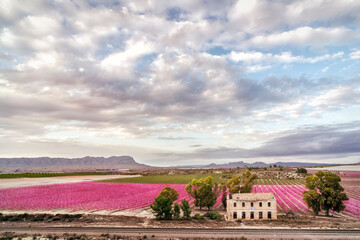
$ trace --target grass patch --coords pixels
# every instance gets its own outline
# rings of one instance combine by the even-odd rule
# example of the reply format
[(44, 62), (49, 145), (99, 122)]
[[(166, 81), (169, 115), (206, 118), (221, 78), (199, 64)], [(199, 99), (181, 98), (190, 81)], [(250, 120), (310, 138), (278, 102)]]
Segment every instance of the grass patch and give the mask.
[(113, 179), (98, 181), (101, 182), (105, 182), (126, 183), (153, 183), (172, 184), (187, 184), (191, 182), (193, 178), (201, 178), (209, 176), (213, 177), (215, 181), (219, 181), (222, 175), (220, 174), (205, 174), (195, 175), (190, 174), (192, 175), (163, 175), (145, 176), (133, 178), (127, 178)]
[(106, 173), (102, 173), (98, 172), (99, 173), (93, 172), (80, 172), (78, 173), (32, 173), (14, 174), (0, 174), (0, 178), (34, 178), (49, 177), (68, 176), (76, 176), (95, 175), (110, 175)]

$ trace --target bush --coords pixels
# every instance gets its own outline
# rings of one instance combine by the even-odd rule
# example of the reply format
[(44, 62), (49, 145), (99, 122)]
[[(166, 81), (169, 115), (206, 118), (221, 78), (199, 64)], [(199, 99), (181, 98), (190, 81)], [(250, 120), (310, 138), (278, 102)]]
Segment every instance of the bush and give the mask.
[(157, 220), (163, 220), (161, 219), (170, 220), (172, 219), (172, 205), (173, 201), (169, 198), (166, 198), (160, 195), (161, 196), (156, 197), (152, 205), (150, 205), (150, 206), (153, 211), (154, 215), (155, 215)]
[(197, 213), (197, 215), (196, 213), (193, 217), (193, 219), (197, 220), (201, 220), (204, 219), (204, 216), (201, 215)]
[(296, 174), (297, 173), (303, 173), (307, 174), (307, 170), (304, 168), (297, 168)]
[(173, 215), (175, 219), (179, 219), (180, 217), (180, 207), (178, 203), (175, 203), (174, 206)]
[(206, 213), (205, 212), (204, 217), (206, 217), (212, 220), (221, 220), (222, 217), (220, 213), (216, 211), (211, 211)]
[(183, 218), (186, 219), (190, 219), (190, 217), (192, 210), (190, 206), (188, 201), (185, 199), (183, 200), (182, 201), (182, 205), (180, 206), (182, 211), (183, 211)]

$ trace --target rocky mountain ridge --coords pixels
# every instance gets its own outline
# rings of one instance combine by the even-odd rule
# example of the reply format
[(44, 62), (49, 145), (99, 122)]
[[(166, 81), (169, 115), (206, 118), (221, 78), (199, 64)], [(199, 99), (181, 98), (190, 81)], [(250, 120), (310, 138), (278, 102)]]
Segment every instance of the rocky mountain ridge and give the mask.
[(150, 170), (155, 168), (144, 164), (137, 163), (131, 156), (114, 156), (106, 158), (107, 157), (93, 157), (87, 156), (82, 158), (52, 158), (48, 157), (30, 158), (0, 158), (0, 168), (2, 173), (9, 172), (9, 173), (14, 172), (52, 172), (75, 171), (112, 171), (135, 170)]

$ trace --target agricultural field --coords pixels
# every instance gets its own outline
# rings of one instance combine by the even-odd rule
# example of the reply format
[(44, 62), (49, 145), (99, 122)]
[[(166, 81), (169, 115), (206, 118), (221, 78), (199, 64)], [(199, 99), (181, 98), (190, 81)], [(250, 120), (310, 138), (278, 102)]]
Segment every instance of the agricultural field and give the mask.
[[(278, 210), (280, 212), (285, 212), (285, 213), (290, 211), (307, 214), (311, 214), (311, 210), (308, 209), (306, 203), (302, 199), (302, 193), (308, 189), (303, 185), (298, 185), (257, 185), (253, 186), (252, 192), (257, 192), (261, 193), (262, 192), (266, 193), (270, 192), (274, 194), (276, 198), (277, 202)], [(346, 207), (344, 211), (340, 214), (336, 213), (331, 213), (335, 215), (340, 215), (344, 214), (348, 216), (360, 219), (360, 201), (356, 199), (349, 197), (350, 199), (345, 202)]]
[[(92, 182), (83, 182), (79, 183), (60, 184), (14, 188), (0, 189), (0, 209), (25, 210), (44, 210), (63, 209), (93, 211), (105, 210), (114, 212), (124, 210), (131, 211), (142, 208), (148, 208), (162, 188), (166, 186), (173, 188), (179, 192), (179, 198), (177, 202), (186, 199), (192, 203), (191, 199), (186, 193), (184, 184), (153, 184), (131, 183), (114, 183)], [(259, 185), (253, 185), (252, 192), (272, 192), (276, 196), (279, 213), (295, 212), (302, 214), (312, 214), (302, 199), (302, 192), (306, 190), (305, 185), (291, 184), (273, 184)], [(360, 218), (360, 200), (355, 198), (351, 198), (346, 203), (346, 208), (344, 212), (336, 215), (345, 215), (356, 218)], [(222, 210), (220, 194), (215, 207), (218, 210)]]
[(185, 185), (178, 184), (174, 185), (168, 184), (147, 184), (125, 183), (111, 183), (89, 182), (82, 182), (80, 183), (59, 184), (14, 188), (0, 189), (0, 209), (46, 210), (59, 209), (84, 210), (123, 210), (125, 209), (132, 210), (145, 207), (150, 205), (161, 190), (163, 188), (167, 186), (173, 188), (179, 192), (179, 201), (187, 197), (185, 190)]
[(211, 176), (213, 177), (215, 181), (217, 181), (221, 180), (222, 176), (221, 174), (192, 174), (188, 175), (153, 175), (145, 176), (134, 178), (124, 178), (116, 179), (102, 180), (101, 182), (123, 183), (137, 183), (158, 184), (187, 184), (193, 180), (191, 179), (198, 178), (202, 178), (207, 176)]
[[(192, 179), (208, 176), (209, 174), (189, 174), (187, 175), (151, 175), (136, 177), (128, 177), (96, 181), (98, 182), (91, 181), (71, 183), (66, 183), (42, 185), (22, 187), (11, 187), (0, 189), (0, 210), (45, 210), (55, 212), (64, 209), (72, 211), (86, 211), (90, 212), (107, 211), (107, 213), (118, 213), (122, 211), (132, 212), (145, 211), (151, 216), (151, 212), (149, 206), (161, 190), (166, 186), (173, 188), (179, 192), (179, 198), (177, 202), (186, 199), (192, 204), (193, 202), (186, 192), (185, 187)], [(291, 212), (303, 215), (310, 215), (312, 214), (302, 199), (302, 192), (306, 190), (303, 179), (257, 179), (252, 189), (252, 192), (273, 192), (277, 200), (279, 215)], [(359, 172), (345, 172), (339, 173), (342, 179), (342, 183), (350, 200), (346, 201), (346, 210), (339, 214), (333, 213), (335, 216), (360, 219), (360, 176)], [(217, 174), (210, 174), (217, 181), (222, 182), (226, 180), (227, 175)], [(220, 194), (214, 207), (217, 211), (223, 211)]]

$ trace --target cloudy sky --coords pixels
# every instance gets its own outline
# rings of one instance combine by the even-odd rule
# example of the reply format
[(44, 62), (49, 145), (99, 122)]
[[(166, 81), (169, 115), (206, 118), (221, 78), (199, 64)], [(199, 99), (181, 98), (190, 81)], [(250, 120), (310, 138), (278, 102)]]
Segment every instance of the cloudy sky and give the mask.
[(237, 161), (293, 161), (351, 163), (360, 161), (360, 0), (242, 1), (224, 0), (184, 1), (167, 0), (119, 1), (0, 0), (0, 157), (35, 157), (39, 156), (64, 157), (131, 155), (139, 162), (158, 166), (215, 163)]

